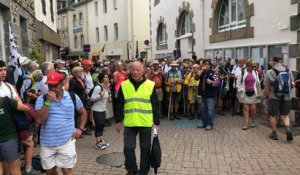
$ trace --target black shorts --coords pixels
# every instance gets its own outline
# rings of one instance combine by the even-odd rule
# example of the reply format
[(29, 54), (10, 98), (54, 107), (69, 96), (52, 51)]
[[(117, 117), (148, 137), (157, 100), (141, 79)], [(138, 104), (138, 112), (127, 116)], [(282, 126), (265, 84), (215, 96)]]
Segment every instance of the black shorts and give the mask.
[[(172, 92), (171, 94), (172, 100), (176, 101), (174, 102), (179, 102), (181, 100), (182, 96), (182, 92)], [(167, 98), (169, 101), (170, 97), (170, 92), (167, 92)]]
[(289, 101), (279, 100), (273, 99), (269, 99), (268, 108), (268, 113), (270, 116), (287, 115), (288, 115), (291, 109), (291, 102)]

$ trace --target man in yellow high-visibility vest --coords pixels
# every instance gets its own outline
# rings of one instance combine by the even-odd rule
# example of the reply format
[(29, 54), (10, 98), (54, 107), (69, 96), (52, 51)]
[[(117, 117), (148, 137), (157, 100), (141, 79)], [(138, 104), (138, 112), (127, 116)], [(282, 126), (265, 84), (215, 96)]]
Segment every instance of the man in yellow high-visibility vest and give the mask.
[[(159, 121), (158, 103), (157, 96), (156, 92), (154, 88), (155, 83), (149, 80), (148, 81), (144, 75), (143, 77), (143, 66), (141, 62), (137, 61), (132, 64), (130, 70), (130, 75), (129, 79), (123, 82), (119, 91), (118, 94), (116, 106), (115, 121), (116, 119), (116, 129), (119, 134), (121, 127), (121, 122), (123, 119), (124, 131), (124, 145), (125, 167), (129, 175), (133, 174), (137, 174), (144, 175), (148, 174), (150, 167), (150, 158), (151, 136), (151, 131), (152, 127), (158, 129)], [(140, 151), (141, 149), (140, 162), (140, 166), (139, 173), (137, 165), (135, 153), (136, 143), (136, 137), (139, 133)]]

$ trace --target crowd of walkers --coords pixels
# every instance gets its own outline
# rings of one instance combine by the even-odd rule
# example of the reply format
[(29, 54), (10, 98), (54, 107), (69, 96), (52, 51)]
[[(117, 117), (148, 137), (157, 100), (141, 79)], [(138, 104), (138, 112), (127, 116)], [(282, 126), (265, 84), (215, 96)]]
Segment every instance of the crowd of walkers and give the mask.
[[(192, 120), (198, 118), (204, 122), (196, 128), (214, 129), (214, 119), (217, 114), (224, 115), (229, 112), (233, 115), (240, 115), (244, 118), (240, 129), (245, 130), (256, 126), (256, 116), (261, 115), (269, 116), (272, 132), (269, 137), (274, 140), (278, 139), (276, 131), (277, 116), (281, 116), (286, 130), (286, 141), (293, 141), (289, 116), (292, 87), (300, 87), (299, 79), (294, 81), (293, 75), (283, 63), (281, 57), (273, 57), (266, 68), (253, 60), (242, 57), (235, 59), (216, 57), (215, 59), (187, 58), (179, 62), (170, 57), (158, 59), (147, 62), (142, 60), (124, 61), (110, 60), (99, 62), (93, 62), (87, 59), (65, 61), (58, 59), (53, 62), (45, 62), (40, 65), (36, 62), (25, 57), (20, 57), (21, 71), (18, 78), (14, 78), (15, 67), (0, 60), (0, 94), (1, 98), (0, 109), (0, 175), (5, 169), (9, 169), (11, 174), (21, 174), (21, 167), (23, 167), (22, 174), (40, 174), (32, 166), (32, 160), (34, 145), (39, 143), (41, 147), (40, 152), (42, 167), (50, 174), (57, 174), (56, 168), (61, 166), (63, 174), (71, 174), (77, 159), (75, 148), (76, 139), (95, 134), (95, 148), (102, 150), (107, 148), (110, 144), (104, 140), (104, 126), (110, 126), (113, 118), (116, 122), (116, 130), (120, 132), (120, 123), (124, 120), (124, 134), (129, 137), (138, 133), (148, 138), (144, 141), (148, 143), (151, 129), (143, 130), (130, 130), (130, 126), (141, 126), (137, 123), (126, 119), (126, 115), (134, 118), (140, 115), (134, 115), (127, 111), (144, 112), (143, 117), (151, 116), (153, 121), (146, 121), (146, 127), (154, 125), (158, 128), (159, 119), (179, 120), (183, 117)], [(124, 139), (125, 166), (129, 173), (136, 174), (137, 169), (132, 156), (132, 148), (133, 140)], [(14, 116), (26, 115), (28, 125), (22, 128), (14, 123), (20, 122)], [(136, 91), (134, 98), (135, 105), (141, 105), (143, 109), (131, 109), (132, 105), (129, 101), (133, 92), (131, 88), (131, 83)], [(144, 173), (148, 174), (149, 168), (144, 162), (140, 165)], [(20, 165), (19, 154), (21, 150), (24, 154), (24, 166)], [(139, 145), (147, 150), (150, 145)], [(149, 155), (145, 153), (143, 159), (148, 160)], [(146, 105), (141, 103), (147, 103), (148, 99), (152, 102)], [(137, 91), (143, 87), (145, 91)], [(151, 110), (150, 114), (144, 111)]]

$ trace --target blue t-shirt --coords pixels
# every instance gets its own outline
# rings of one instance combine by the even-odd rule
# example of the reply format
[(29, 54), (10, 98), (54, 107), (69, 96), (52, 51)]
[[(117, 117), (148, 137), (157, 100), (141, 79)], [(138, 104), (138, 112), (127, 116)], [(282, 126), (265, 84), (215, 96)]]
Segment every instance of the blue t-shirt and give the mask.
[[(41, 126), (40, 138), (40, 142), (41, 146), (51, 147), (55, 147), (60, 146), (66, 143), (72, 136), (76, 129), (75, 127), (74, 112), (74, 106), (70, 95), (68, 91), (63, 91), (63, 96), (61, 101), (55, 99), (51, 104), (49, 111), (48, 116), (43, 122)], [(36, 102), (35, 109), (38, 110), (43, 107), (44, 103), (43, 95), (40, 95)], [(82, 101), (80, 99), (77, 95), (75, 95), (76, 99), (76, 109), (78, 110), (83, 107)]]

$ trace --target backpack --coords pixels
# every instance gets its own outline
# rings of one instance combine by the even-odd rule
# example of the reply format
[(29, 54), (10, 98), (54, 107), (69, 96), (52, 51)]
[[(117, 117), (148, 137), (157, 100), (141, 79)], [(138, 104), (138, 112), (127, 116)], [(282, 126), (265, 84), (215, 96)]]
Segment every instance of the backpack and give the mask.
[(276, 79), (275, 80), (272, 84), (274, 91), (275, 94), (279, 93), (282, 94), (289, 94), (291, 88), (290, 85), (290, 77), (289, 70), (287, 69), (284, 71), (280, 71), (274, 68), (272, 70), (274, 71), (276, 75)]
[[(28, 117), (24, 112), (16, 110), (13, 110), (7, 98), (8, 98), (10, 97), (5, 97), (3, 100), (4, 103), (7, 109), (11, 115), (16, 124), (18, 131), (22, 131), (30, 129), (29, 128), (30, 123), (34, 121), (30, 121)], [(5, 85), (9, 88), (11, 95), (10, 99), (11, 98), (13, 98), (13, 94), (11, 86), (8, 83), (4, 82)]]
[(96, 86), (100, 86), (100, 87), (102, 93), (103, 89), (102, 85), (98, 84), (99, 85), (94, 86), (90, 91), (88, 94), (89, 99), (92, 95)]

